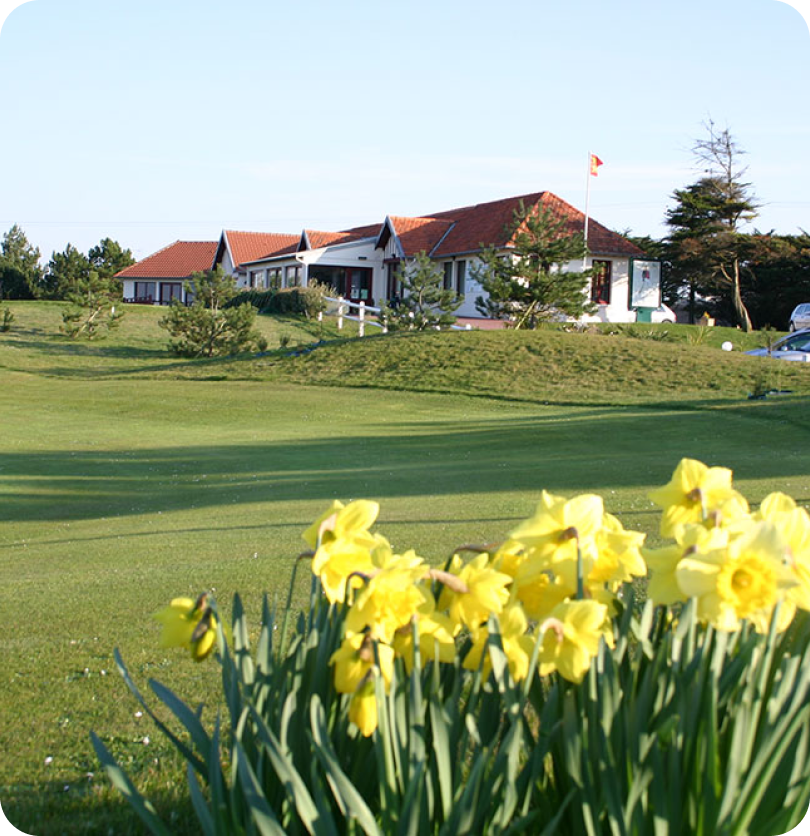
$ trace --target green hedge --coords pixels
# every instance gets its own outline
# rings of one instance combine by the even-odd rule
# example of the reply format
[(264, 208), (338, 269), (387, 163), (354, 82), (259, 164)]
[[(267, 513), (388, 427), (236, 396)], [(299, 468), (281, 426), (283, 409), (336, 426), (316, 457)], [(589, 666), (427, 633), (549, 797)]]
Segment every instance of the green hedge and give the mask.
[(228, 303), (228, 307), (239, 305), (247, 302), (264, 314), (295, 315), (302, 315), (312, 319), (325, 309), (324, 296), (325, 289), (322, 285), (313, 284), (307, 287), (299, 287), (274, 290), (247, 290), (240, 293)]

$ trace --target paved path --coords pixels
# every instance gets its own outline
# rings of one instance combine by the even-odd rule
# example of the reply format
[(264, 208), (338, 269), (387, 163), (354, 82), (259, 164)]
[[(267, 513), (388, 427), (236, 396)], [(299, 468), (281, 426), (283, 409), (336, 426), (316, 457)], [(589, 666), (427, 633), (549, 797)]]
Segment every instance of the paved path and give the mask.
[(482, 330), (499, 330), (506, 327), (506, 322), (502, 320), (497, 320), (481, 318), (471, 318), (459, 317), (456, 322), (457, 325), (464, 326), (468, 324), (473, 328), (476, 328)]

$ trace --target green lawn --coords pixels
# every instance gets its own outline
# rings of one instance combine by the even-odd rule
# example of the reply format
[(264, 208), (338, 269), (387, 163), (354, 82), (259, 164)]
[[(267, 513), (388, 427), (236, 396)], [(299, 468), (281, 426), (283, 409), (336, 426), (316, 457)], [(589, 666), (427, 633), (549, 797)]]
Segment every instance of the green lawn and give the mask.
[[(533, 510), (539, 492), (599, 492), (624, 523), (655, 534), (657, 515), (645, 494), (666, 480), (682, 455), (734, 468), (739, 488), (755, 503), (776, 488), (810, 504), (810, 434), (806, 415), (810, 368), (722, 352), (710, 342), (691, 345), (684, 329), (672, 343), (620, 335), (451, 333), (332, 342), (295, 358), (286, 352), (226, 361), (183, 362), (167, 355), (157, 309), (130, 307), (119, 331), (100, 344), (73, 344), (57, 334), (60, 307), (54, 303), (16, 303), (14, 330), (0, 336), (0, 418), (4, 432), (0, 458), (0, 599), (4, 624), (0, 678), (0, 802), (7, 817), (26, 833), (140, 832), (140, 827), (100, 774), (87, 736), (96, 731), (182, 832), (197, 832), (186, 816), (182, 772), (115, 672), (112, 651), (118, 645), (143, 690), (149, 677), (157, 677), (189, 698), (209, 702), (203, 717), (215, 715), (217, 665), (194, 665), (179, 651), (161, 651), (151, 614), (174, 597), (212, 588), (225, 609), (238, 588), (255, 624), (263, 592), (284, 595), (302, 531), (332, 499), (375, 498), (383, 505), (378, 528), (400, 549), (411, 547), (436, 563), (462, 542), (497, 539)], [(290, 333), (292, 346), (335, 335), (334, 325), (261, 319), (260, 326), (275, 347), (279, 334)], [(759, 377), (794, 393), (750, 401), (746, 395)]]

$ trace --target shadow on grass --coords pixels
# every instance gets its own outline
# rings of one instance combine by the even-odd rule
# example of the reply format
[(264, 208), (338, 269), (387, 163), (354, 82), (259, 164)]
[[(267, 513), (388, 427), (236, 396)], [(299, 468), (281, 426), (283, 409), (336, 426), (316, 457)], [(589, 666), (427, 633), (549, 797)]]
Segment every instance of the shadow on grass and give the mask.
[(92, 343), (73, 341), (65, 337), (60, 339), (26, 340), (17, 338), (13, 343), (16, 347), (41, 353), (47, 355), (66, 355), (112, 359), (165, 358), (170, 356), (168, 349), (141, 348), (130, 346), (118, 346), (109, 344), (103, 339)]
[[(106, 786), (106, 780), (99, 766), (96, 779), (91, 785), (86, 779), (67, 785), (60, 781), (53, 781), (25, 787), (14, 787), (10, 794), (4, 791), (0, 800), (5, 818), (22, 832), (44, 836), (66, 834), (114, 834), (118, 836), (142, 836), (146, 831), (138, 816), (124, 798)], [(150, 792), (148, 796), (158, 815), (175, 836), (197, 836), (200, 827), (188, 794), (175, 789)]]
[[(733, 468), (737, 479), (782, 479), (810, 474), (809, 428), (788, 422), (780, 404), (761, 404), (750, 410), (689, 410), (684, 406), (654, 410), (596, 408), (547, 412), (517, 420), (446, 421), (426, 427), (405, 422), (385, 425), (385, 435), (362, 435), (274, 441), (269, 427), (267, 442), (125, 449), (6, 453), (0, 461), (1, 517), (7, 521), (92, 519), (249, 503), (365, 497), (383, 498), (520, 491), (539, 494), (542, 488), (559, 493), (648, 488), (666, 482), (676, 463), (683, 455)], [(766, 420), (773, 409), (774, 422)]]

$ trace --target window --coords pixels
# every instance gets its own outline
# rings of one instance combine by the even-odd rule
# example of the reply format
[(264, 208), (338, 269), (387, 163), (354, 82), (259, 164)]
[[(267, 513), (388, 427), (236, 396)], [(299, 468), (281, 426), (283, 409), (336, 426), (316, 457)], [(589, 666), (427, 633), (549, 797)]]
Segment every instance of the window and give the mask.
[(300, 264), (292, 266), (287, 266), (285, 269), (285, 287), (298, 287), (301, 283), (301, 279), (302, 269)]
[(459, 297), (465, 295), (466, 277), (466, 260), (461, 260), (456, 263), (456, 293)]
[(134, 291), (134, 299), (136, 302), (147, 303), (153, 303), (156, 299), (156, 282), (135, 282)]
[(166, 282), (160, 283), (160, 304), (168, 304), (175, 300), (182, 301), (182, 283)]
[(445, 290), (452, 290), (453, 286), (453, 262), (445, 262), (444, 265), (444, 286), (443, 284)]
[(387, 297), (389, 301), (401, 300), (403, 290), (401, 281), (399, 280), (401, 267), (400, 262), (389, 262), (387, 265)]
[[(372, 293), (373, 269), (365, 267), (335, 266), (313, 264), (309, 266), (308, 280), (314, 280), (331, 287), (336, 295), (342, 296), (354, 302), (364, 301), (369, 304), (373, 304)], [(398, 270), (398, 263), (392, 266)], [(388, 278), (392, 279), (390, 271)]]
[(591, 280), (591, 301), (598, 304), (610, 304), (612, 275), (612, 261), (593, 260), (592, 267), (593, 272)]
[(276, 290), (281, 288), (282, 280), (282, 271), (280, 267), (273, 268), (270, 268), (267, 272), (267, 286), (272, 289)]
[(248, 282), (249, 288), (264, 288), (264, 278), (262, 270), (258, 270), (249, 272)]

